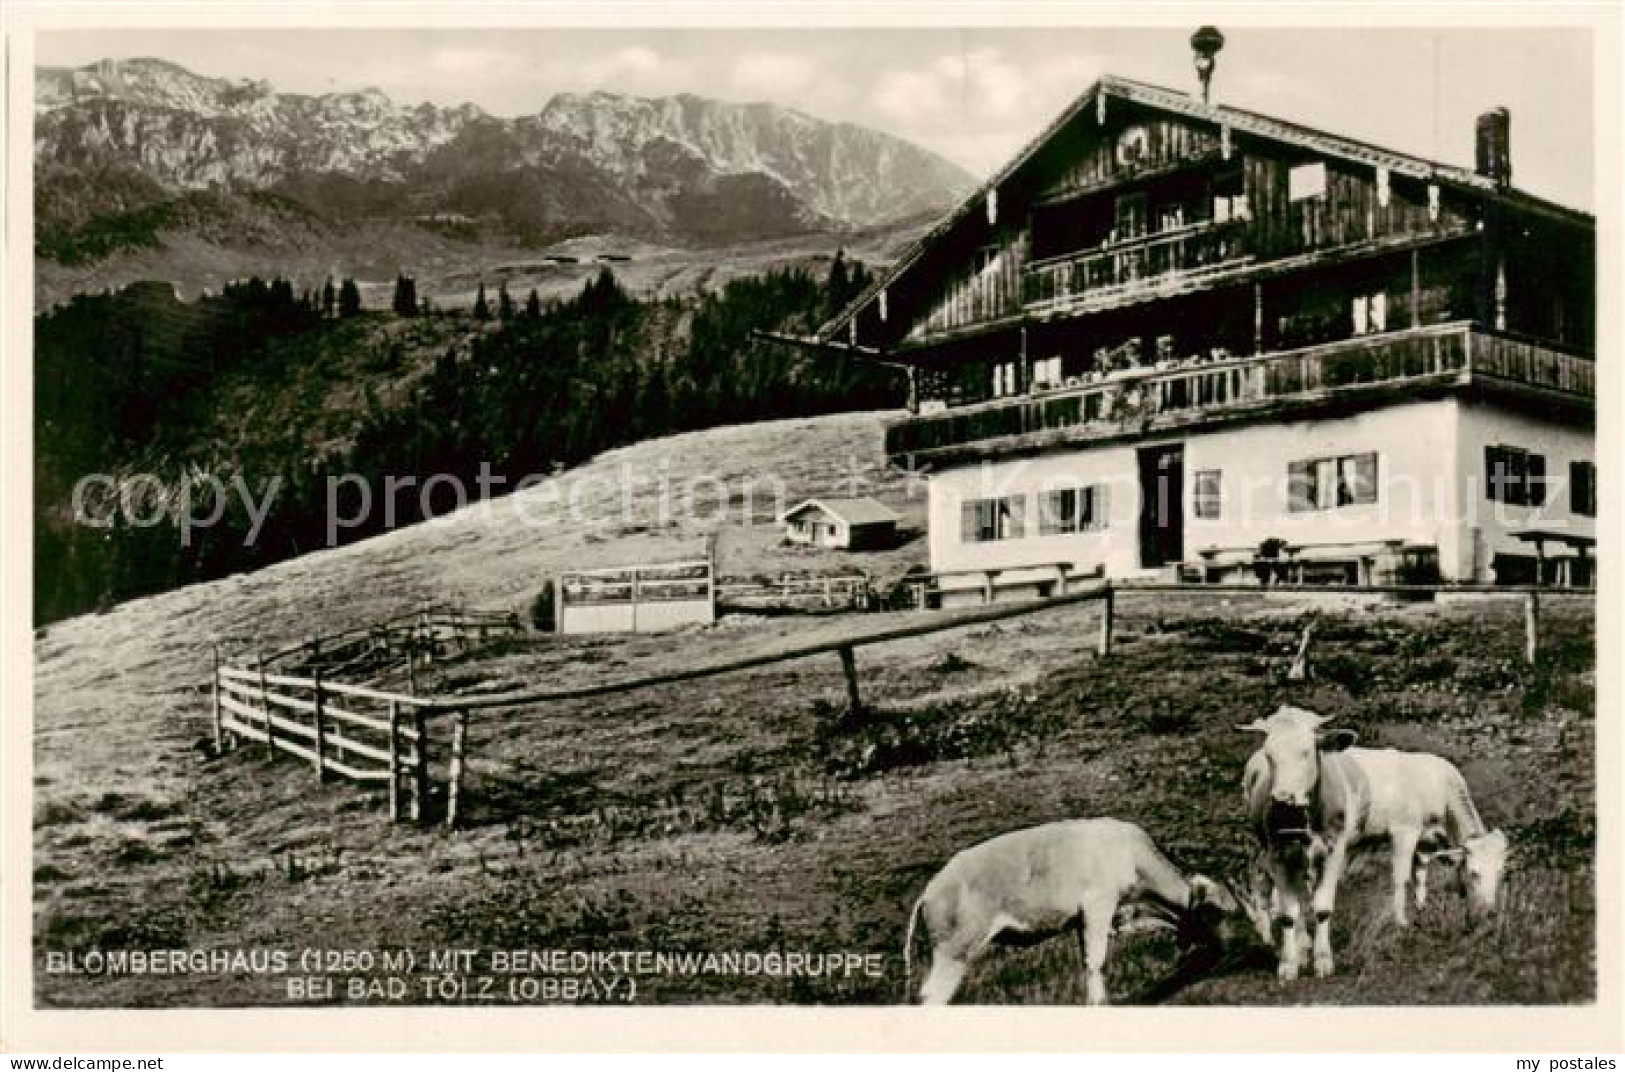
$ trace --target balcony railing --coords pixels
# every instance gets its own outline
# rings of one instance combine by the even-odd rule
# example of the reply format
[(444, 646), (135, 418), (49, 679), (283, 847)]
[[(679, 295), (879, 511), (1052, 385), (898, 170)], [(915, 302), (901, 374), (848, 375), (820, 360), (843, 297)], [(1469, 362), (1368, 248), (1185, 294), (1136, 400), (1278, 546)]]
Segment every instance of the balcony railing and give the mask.
[(1594, 367), (1591, 359), (1477, 331), (1467, 322), (1457, 322), (1246, 358), (1122, 372), (1077, 386), (954, 409), (943, 413), (906, 419), (887, 428), (886, 449), (889, 456), (946, 454), (975, 443), (997, 449), (996, 440), (1010, 440), (1012, 447), (1103, 438), (1244, 414), (1276, 403), (1313, 402), (1371, 389), (1468, 382), (1477, 376), (1524, 385), (1588, 400), (1594, 397)]
[(1152, 289), (1174, 277), (1192, 278), (1233, 267), (1246, 261), (1244, 242), (1247, 220), (1241, 219), (1218, 223), (1204, 222), (1058, 258), (1029, 263), (1024, 272), (1024, 300), (1030, 308), (1070, 304), (1084, 298), (1106, 300), (1141, 288)]

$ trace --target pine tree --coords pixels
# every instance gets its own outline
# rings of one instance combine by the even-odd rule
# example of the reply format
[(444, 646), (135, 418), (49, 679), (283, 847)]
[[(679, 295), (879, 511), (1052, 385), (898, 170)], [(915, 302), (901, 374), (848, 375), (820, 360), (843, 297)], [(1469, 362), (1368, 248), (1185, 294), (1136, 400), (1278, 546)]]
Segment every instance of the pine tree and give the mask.
[(849, 276), (843, 249), (837, 251), (826, 281), (826, 295), (824, 313), (826, 319), (839, 313), (847, 303), (850, 284)]
[(409, 317), (417, 315), (418, 310), (415, 283), (413, 279), (398, 273), (393, 300), (393, 309), (400, 316)]
[(360, 312), (361, 306), (359, 291), (354, 280), (348, 277), (343, 280), (339, 293), (338, 304), (339, 317), (344, 318), (354, 316)]
[(482, 280), (479, 285), (473, 311), (475, 318), (482, 321), (490, 319), (490, 311)]
[(541, 315), (541, 305), (539, 295), (536, 289), (532, 288), (530, 291), (526, 300), (525, 311), (525, 315), (531, 319), (539, 319)]
[(325, 318), (333, 318), (335, 311), (336, 293), (332, 279), (330, 275), (325, 281), (321, 294), (322, 314)]
[(514, 307), (504, 280), (499, 286), (498, 305), (498, 317), (505, 324), (512, 320), (514, 313)]

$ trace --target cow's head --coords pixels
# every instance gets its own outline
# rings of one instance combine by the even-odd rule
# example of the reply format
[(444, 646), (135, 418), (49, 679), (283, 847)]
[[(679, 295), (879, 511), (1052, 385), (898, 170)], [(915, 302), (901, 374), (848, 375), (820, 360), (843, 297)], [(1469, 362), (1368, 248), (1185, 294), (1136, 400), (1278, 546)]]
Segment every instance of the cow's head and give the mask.
[(1496, 830), (1465, 840), (1463, 844), (1462, 876), (1467, 896), (1470, 916), (1479, 917), (1494, 913), (1499, 903), (1499, 893), (1509, 854), (1508, 839), (1503, 831)]
[(1242, 913), (1242, 907), (1230, 889), (1225, 884), (1200, 875), (1192, 875), (1189, 885), (1189, 900), (1178, 921), (1178, 942), (1183, 949), (1203, 948), (1219, 952), (1235, 945), (1238, 937), (1237, 921)]
[(1320, 753), (1340, 751), (1349, 748), (1358, 737), (1352, 730), (1323, 728), (1328, 718), (1300, 708), (1282, 705), (1270, 716), (1239, 727), (1242, 731), (1263, 733), (1266, 737), (1261, 750), (1269, 765), (1269, 803), (1264, 825), (1273, 837), (1307, 842), (1311, 839), (1312, 809), (1321, 772)]

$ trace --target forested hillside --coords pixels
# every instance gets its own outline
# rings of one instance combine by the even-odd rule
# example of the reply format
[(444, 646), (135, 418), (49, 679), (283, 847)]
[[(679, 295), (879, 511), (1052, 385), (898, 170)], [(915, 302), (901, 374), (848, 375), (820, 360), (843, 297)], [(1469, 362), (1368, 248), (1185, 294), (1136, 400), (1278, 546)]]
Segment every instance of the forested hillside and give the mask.
[[(328, 488), (343, 477), (379, 488), (387, 477), (453, 476), (472, 492), (483, 472), (496, 489), (510, 489), (524, 477), (578, 464), (604, 449), (667, 433), (753, 420), (896, 405), (902, 388), (885, 369), (822, 359), (750, 338), (753, 328), (807, 331), (869, 282), (867, 269), (838, 257), (824, 280), (796, 268), (738, 280), (705, 297), (644, 303), (630, 299), (607, 269), (570, 301), (547, 303), (498, 291), (467, 312), (432, 312), (415, 303), (402, 279), (394, 313), (362, 312), (348, 281), (300, 295), (285, 280), (251, 280), (194, 303), (179, 302), (166, 284), (140, 284), (112, 294), (79, 297), (36, 320), (36, 621), (43, 623), (191, 582), (259, 567), (328, 545)], [(450, 492), (443, 500), (401, 495), (391, 518), (379, 511), (336, 534), (344, 543), (457, 506)], [(220, 521), (188, 528), (186, 515)]]

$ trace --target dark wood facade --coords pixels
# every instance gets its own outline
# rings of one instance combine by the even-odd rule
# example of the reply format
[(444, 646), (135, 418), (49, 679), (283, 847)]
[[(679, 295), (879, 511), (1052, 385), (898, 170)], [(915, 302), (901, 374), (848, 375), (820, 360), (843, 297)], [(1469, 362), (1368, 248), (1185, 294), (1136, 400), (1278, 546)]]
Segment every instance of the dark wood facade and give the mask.
[[(1077, 394), (1108, 377), (1134, 370), (1174, 371), (1449, 324), (1522, 341), (1583, 362), (1595, 347), (1594, 223), (1591, 217), (1515, 192), (1499, 178), (1439, 165), (1121, 79), (1105, 79), (820, 334), (828, 340), (875, 351), (912, 368), (919, 421), (931, 421), (939, 411), (1060, 392)], [(916, 438), (903, 423), (897, 444)]]

